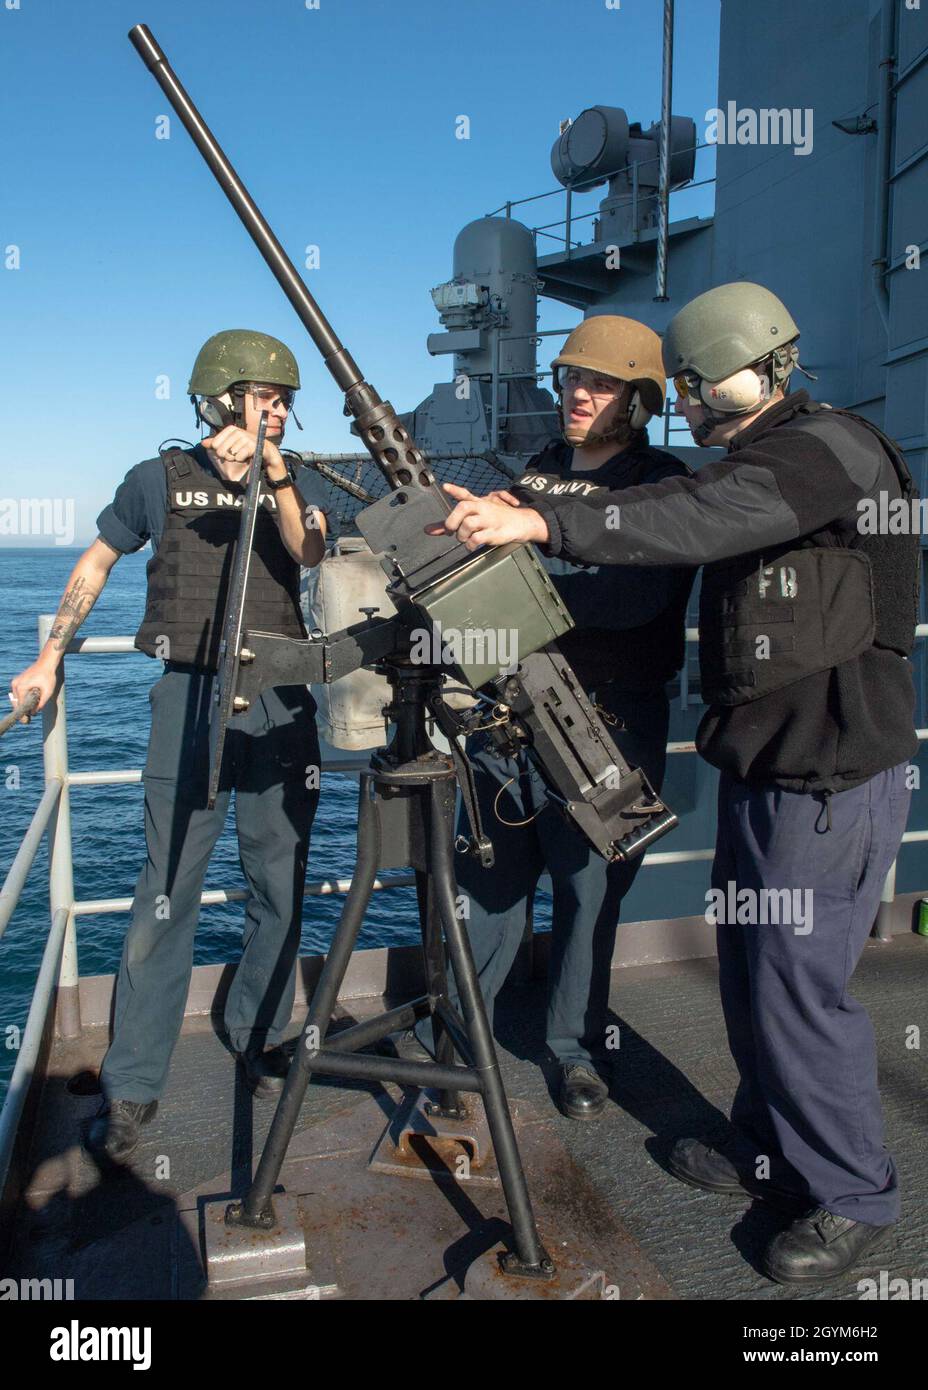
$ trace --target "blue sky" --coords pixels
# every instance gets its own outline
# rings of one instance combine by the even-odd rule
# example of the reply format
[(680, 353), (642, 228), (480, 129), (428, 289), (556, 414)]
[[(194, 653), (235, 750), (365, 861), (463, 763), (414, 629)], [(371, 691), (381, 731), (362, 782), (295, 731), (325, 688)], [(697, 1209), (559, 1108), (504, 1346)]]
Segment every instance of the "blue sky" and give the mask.
[[(340, 396), (299, 322), (176, 118), (168, 140), (155, 139), (156, 122), (168, 104), (125, 36), (132, 23), (146, 22), (291, 256), (302, 267), (307, 244), (320, 247), (320, 268), (305, 272), (309, 287), (371, 382), (400, 410), (411, 409), (451, 372), (450, 358), (429, 358), (424, 339), (439, 327), (428, 289), (450, 277), (453, 240), (463, 224), (515, 199), (556, 187), (548, 159), (560, 120), (596, 103), (621, 106), (647, 126), (660, 115), (661, 0), (534, 0), (320, 0), (316, 10), (297, 0), (20, 0), (0, 0), (0, 82), (5, 158), (0, 224), (1, 368), (7, 395), (0, 446), (0, 497), (74, 498), (77, 544), (93, 539), (95, 517), (127, 470), (169, 436), (191, 437), (193, 421), (184, 387), (201, 341), (222, 327), (257, 327), (292, 344), (305, 383), (297, 405), (305, 433), (288, 432), (291, 446), (322, 450), (351, 448)], [(677, 0), (674, 111), (701, 120), (716, 95), (719, 0)], [(711, 210), (711, 188), (677, 196), (675, 217)], [(577, 311), (542, 300), (542, 328), (573, 325)], [(528, 225), (562, 216), (563, 198), (528, 206)], [(575, 197), (575, 213), (593, 210), (603, 190)], [(470, 140), (455, 139), (456, 117), (470, 118)], [(6, 269), (9, 245), (19, 247), (20, 269)], [(166, 376), (170, 398), (155, 393)]]

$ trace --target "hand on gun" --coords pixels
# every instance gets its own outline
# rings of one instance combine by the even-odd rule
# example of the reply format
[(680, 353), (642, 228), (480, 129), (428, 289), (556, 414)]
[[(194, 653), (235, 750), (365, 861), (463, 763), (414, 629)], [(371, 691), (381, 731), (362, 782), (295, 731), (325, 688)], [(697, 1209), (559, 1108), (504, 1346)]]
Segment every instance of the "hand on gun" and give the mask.
[[(248, 475), (250, 462), (257, 446), (257, 437), (232, 424), (213, 435), (205, 438), (200, 442), (212, 455), (217, 468), (222, 476), (232, 481), (241, 481)], [(275, 482), (282, 480), (288, 470), (276, 445), (269, 439), (265, 438), (263, 453), (263, 467), (269, 479)]]
[(478, 497), (465, 488), (446, 483), (443, 488), (458, 504), (442, 522), (426, 528), (429, 534), (453, 533), (471, 552), (483, 545), (497, 545), (512, 542), (526, 542), (545, 543), (549, 538), (547, 525), (538, 512), (523, 506), (507, 490), (495, 491), (484, 497)]

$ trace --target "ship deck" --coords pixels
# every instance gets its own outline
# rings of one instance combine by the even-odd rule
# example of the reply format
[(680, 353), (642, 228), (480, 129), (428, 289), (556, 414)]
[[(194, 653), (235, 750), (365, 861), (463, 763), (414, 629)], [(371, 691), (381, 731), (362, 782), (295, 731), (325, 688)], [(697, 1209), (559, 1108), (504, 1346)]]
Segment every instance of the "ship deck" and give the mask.
[[(301, 1274), (213, 1286), (204, 1279), (202, 1236), (210, 1214), (246, 1190), (275, 1106), (252, 1098), (207, 1012), (187, 1017), (159, 1112), (123, 1175), (102, 1177), (80, 1152), (80, 1128), (100, 1103), (97, 1095), (74, 1093), (72, 1078), (96, 1071), (106, 1047), (106, 1027), (87, 1027), (78, 1041), (53, 1042), (25, 1166), (25, 1189), (14, 1220), (8, 1275), (73, 1280), (77, 1299), (345, 1298), (390, 1299), (460, 1296), (466, 1266), (502, 1239), (504, 1209), (499, 1189), (473, 1169), (469, 1180), (447, 1182), (448, 1172), (392, 1175), (369, 1167), (369, 1159), (404, 1092), (398, 1087), (315, 1079), (309, 1090), (281, 1177), (281, 1187), (294, 1197), (306, 1237), (307, 1269)], [(661, 1166), (675, 1137), (714, 1130), (726, 1117), (735, 1079), (718, 1002), (716, 963), (709, 957), (613, 970), (610, 1004), (621, 1038), (609, 1104), (597, 1122), (577, 1123), (559, 1115), (552, 1098), (556, 1069), (538, 1065), (543, 1048), (544, 986), (540, 980), (508, 985), (498, 1005), (497, 1028), (501, 1061), (541, 1233), (556, 1262), (600, 1273), (609, 1296), (623, 1299), (859, 1299), (859, 1278), (924, 1277), (928, 1235), (928, 1191), (924, 1182), (925, 1065), (912, 1024), (928, 1039), (928, 940), (904, 932), (888, 944), (869, 942), (854, 979), (854, 993), (869, 1009), (876, 1030), (888, 1142), (898, 1164), (904, 1214), (890, 1241), (873, 1259), (835, 1283), (799, 1290), (773, 1285), (757, 1268), (762, 1247), (784, 1218), (760, 1202), (710, 1195), (679, 1184)], [(382, 998), (350, 999), (344, 1010), (359, 1020), (380, 1010)]]

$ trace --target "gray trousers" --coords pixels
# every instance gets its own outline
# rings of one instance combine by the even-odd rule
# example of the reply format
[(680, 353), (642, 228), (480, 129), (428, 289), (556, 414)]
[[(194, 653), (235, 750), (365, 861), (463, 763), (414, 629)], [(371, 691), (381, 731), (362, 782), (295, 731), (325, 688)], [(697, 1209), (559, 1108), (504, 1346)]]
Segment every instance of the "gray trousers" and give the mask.
[[(838, 1215), (875, 1224), (888, 1224), (898, 1218), (899, 1200), (894, 1163), (884, 1144), (873, 1029), (866, 1011), (847, 989), (875, 919), (885, 877), (898, 851), (910, 806), (905, 764), (876, 775), (863, 785), (831, 796), (790, 792), (768, 784), (749, 784), (723, 774), (720, 782), (717, 849), (711, 884), (732, 902), (731, 889), (786, 890), (792, 922), (720, 922), (717, 929), (721, 997), (730, 1046), (740, 1077), (731, 1119), (743, 1138), (746, 1159), (770, 1158), (770, 1178), (793, 1188)], [(795, 906), (805, 920), (796, 922)]]
[(160, 1096), (184, 1016), (202, 888), (212, 851), (223, 829), (233, 789), (240, 862), (249, 887), (241, 955), (227, 998), (224, 1021), (234, 1050), (279, 1042), (292, 1010), (309, 836), (318, 798), (318, 777), (309, 777), (306, 769), (320, 765), (314, 701), (304, 686), (266, 690), (228, 730), (219, 797), (213, 810), (208, 810), (209, 722), (214, 678), (201, 671), (169, 664), (150, 692), (152, 724), (144, 774), (147, 858), (138, 880), (117, 983), (112, 1042), (101, 1070), (102, 1089), (108, 1098), (147, 1102)]

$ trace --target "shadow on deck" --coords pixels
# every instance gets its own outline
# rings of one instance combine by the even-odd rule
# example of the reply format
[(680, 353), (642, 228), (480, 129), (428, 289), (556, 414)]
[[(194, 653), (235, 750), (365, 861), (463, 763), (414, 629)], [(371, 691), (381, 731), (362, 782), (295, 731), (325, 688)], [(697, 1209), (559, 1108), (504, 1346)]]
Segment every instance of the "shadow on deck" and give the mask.
[[(99, 1096), (68, 1091), (70, 1077), (98, 1067), (107, 1043), (105, 1028), (88, 1028), (77, 1043), (54, 1043), (6, 1273), (14, 1277), (72, 1279), (78, 1299), (195, 1299), (207, 1297), (319, 1297), (335, 1291), (349, 1298), (457, 1297), (466, 1265), (501, 1239), (505, 1212), (498, 1186), (390, 1176), (370, 1169), (367, 1163), (402, 1092), (400, 1088), (317, 1080), (312, 1084), (280, 1180), (285, 1191), (299, 1195), (309, 1261), (305, 1277), (221, 1290), (206, 1289), (200, 1254), (205, 1205), (244, 1193), (273, 1114), (273, 1104), (254, 1101), (209, 1020), (187, 1019), (160, 1108), (124, 1176), (103, 1179), (79, 1150), (80, 1127), (97, 1108)], [(555, 1068), (542, 1069), (544, 993), (540, 983), (508, 986), (497, 1008), (497, 1028), (503, 1069), (542, 1237), (553, 1255), (571, 1248), (602, 1275), (612, 1298), (634, 1299), (857, 1299), (863, 1276), (924, 1278), (928, 1233), (928, 1194), (923, 1178), (928, 1117), (924, 1063), (912, 1026), (928, 1039), (928, 941), (904, 934), (888, 946), (870, 942), (854, 979), (854, 993), (869, 1009), (877, 1036), (888, 1142), (897, 1162), (903, 1197), (903, 1218), (872, 1268), (866, 1265), (833, 1284), (798, 1291), (775, 1286), (756, 1270), (758, 1257), (781, 1219), (759, 1202), (704, 1194), (677, 1183), (660, 1165), (674, 1138), (715, 1128), (727, 1113), (735, 1079), (718, 1002), (715, 961), (708, 958), (614, 970), (610, 1003), (620, 1032), (611, 1102), (600, 1120), (584, 1126), (560, 1116), (551, 1098)], [(350, 1001), (353, 1018), (379, 1010), (380, 1000)]]

